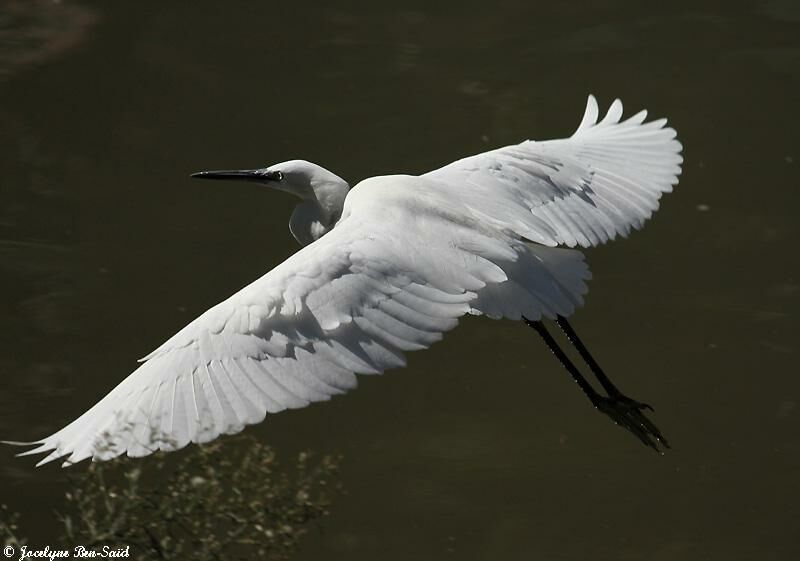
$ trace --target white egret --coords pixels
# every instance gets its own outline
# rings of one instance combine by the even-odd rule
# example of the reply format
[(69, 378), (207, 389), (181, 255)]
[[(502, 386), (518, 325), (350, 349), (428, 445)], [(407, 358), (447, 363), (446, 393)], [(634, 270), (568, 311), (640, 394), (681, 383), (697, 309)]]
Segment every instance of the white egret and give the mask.
[[(539, 333), (595, 406), (652, 448), (668, 443), (642, 411), (649, 406), (624, 396), (602, 372), (566, 320), (582, 303), (590, 273), (581, 251), (556, 247), (596, 246), (641, 227), (659, 205), (661, 194), (672, 190), (681, 172), (681, 145), (664, 119), (645, 123), (646, 110), (621, 122), (622, 104), (616, 99), (600, 121), (596, 99), (590, 95), (583, 118), (572, 137), (541, 142), (527, 141), (459, 160), (422, 176), (397, 175), (368, 178), (351, 189), (343, 179), (317, 165), (299, 159), (253, 170), (199, 172), (192, 177), (250, 181), (294, 194), (302, 199), (290, 217), (290, 231), (303, 248), (260, 278), (197, 318), (145, 358), (137, 369), (81, 417), (47, 438), (23, 444), (37, 446), (20, 455), (50, 452), (38, 465), (66, 456), (65, 465), (89, 458), (104, 460), (123, 454), (142, 457), (158, 449), (171, 450), (236, 432), (279, 411), (327, 399), (357, 386), (355, 374), (374, 374), (406, 365), (403, 352), (426, 348), (452, 329), (464, 313), (523, 321)], [(607, 394), (597, 392), (561, 350), (541, 321), (554, 318), (585, 360)]]

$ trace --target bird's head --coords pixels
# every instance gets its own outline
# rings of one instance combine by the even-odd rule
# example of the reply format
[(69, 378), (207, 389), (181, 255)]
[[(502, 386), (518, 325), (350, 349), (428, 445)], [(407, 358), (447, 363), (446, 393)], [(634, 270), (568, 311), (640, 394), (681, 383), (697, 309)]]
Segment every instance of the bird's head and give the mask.
[[(304, 160), (291, 160), (265, 167), (253, 169), (206, 171), (195, 173), (190, 177), (202, 179), (229, 180), (256, 183), (296, 195), (304, 201), (297, 207), (290, 223), (291, 231), (302, 244), (310, 243), (303, 231), (321, 228), (327, 232), (340, 217), (349, 186), (342, 178), (320, 166)], [(323, 234), (307, 234), (314, 239)], [(318, 223), (321, 227), (311, 226), (312, 222)]]
[(292, 160), (256, 169), (205, 171), (192, 174), (192, 178), (241, 181), (256, 183), (293, 194), (304, 200), (319, 199), (320, 195), (325, 196), (326, 187), (338, 184), (347, 184), (343, 180), (331, 172), (320, 166), (304, 160)]

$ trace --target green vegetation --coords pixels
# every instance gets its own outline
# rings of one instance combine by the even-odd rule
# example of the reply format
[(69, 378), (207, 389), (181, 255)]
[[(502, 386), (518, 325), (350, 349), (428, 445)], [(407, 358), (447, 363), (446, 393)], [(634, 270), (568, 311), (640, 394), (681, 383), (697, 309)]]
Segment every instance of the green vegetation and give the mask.
[[(174, 462), (172, 455), (158, 453), (149, 458), (134, 460), (123, 458), (104, 463), (95, 463), (72, 477), (71, 489), (66, 495), (66, 507), (60, 518), (63, 523), (63, 533), (57, 547), (71, 548), (77, 545), (93, 548), (130, 546), (131, 558), (144, 560), (191, 559), (200, 561), (224, 559), (277, 560), (290, 558), (312, 523), (327, 515), (332, 499), (341, 490), (337, 477), (339, 458), (334, 456), (315, 457), (308, 453), (300, 453), (291, 469), (282, 468), (269, 447), (246, 435), (202, 446), (191, 446)], [(18, 547), (23, 544), (18, 516), (4, 506), (0, 510), (0, 542)]]

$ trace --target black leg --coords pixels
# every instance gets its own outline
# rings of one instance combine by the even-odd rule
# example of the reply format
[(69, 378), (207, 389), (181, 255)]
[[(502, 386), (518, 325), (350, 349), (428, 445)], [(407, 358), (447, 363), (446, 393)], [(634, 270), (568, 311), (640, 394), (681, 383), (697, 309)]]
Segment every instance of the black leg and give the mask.
[(644, 444), (659, 452), (657, 442), (668, 448), (669, 444), (660, 431), (641, 411), (646, 408), (653, 410), (650, 406), (629, 398), (620, 392), (605, 374), (578, 337), (565, 318), (559, 316), (557, 322), (569, 340), (577, 349), (609, 396), (607, 397), (598, 394), (567, 356), (547, 330), (541, 321), (532, 321), (522, 316), (523, 321), (530, 327), (537, 331), (554, 354), (598, 410), (610, 417), (613, 421), (633, 434)]
[[(562, 316), (557, 316), (556, 322), (570, 342), (578, 351), (582, 358), (590, 368), (597, 379), (609, 396), (623, 396), (622, 392), (617, 388), (605, 374), (566, 319)], [(653, 409), (649, 404), (642, 404), (648, 409), (652, 411)]]
[(571, 375), (573, 379), (594, 405), (600, 396), (596, 391), (575, 366), (555, 341), (541, 321), (531, 321), (523, 316), (523, 321), (530, 327), (537, 331), (552, 352), (564, 367)]

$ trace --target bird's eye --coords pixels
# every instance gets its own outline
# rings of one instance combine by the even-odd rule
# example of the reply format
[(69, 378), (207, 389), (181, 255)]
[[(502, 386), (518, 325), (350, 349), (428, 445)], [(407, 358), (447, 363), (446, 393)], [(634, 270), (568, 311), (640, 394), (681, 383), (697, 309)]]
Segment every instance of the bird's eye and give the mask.
[(280, 181), (282, 181), (284, 177), (282, 172), (278, 171), (276, 171), (274, 176), (275, 180)]

